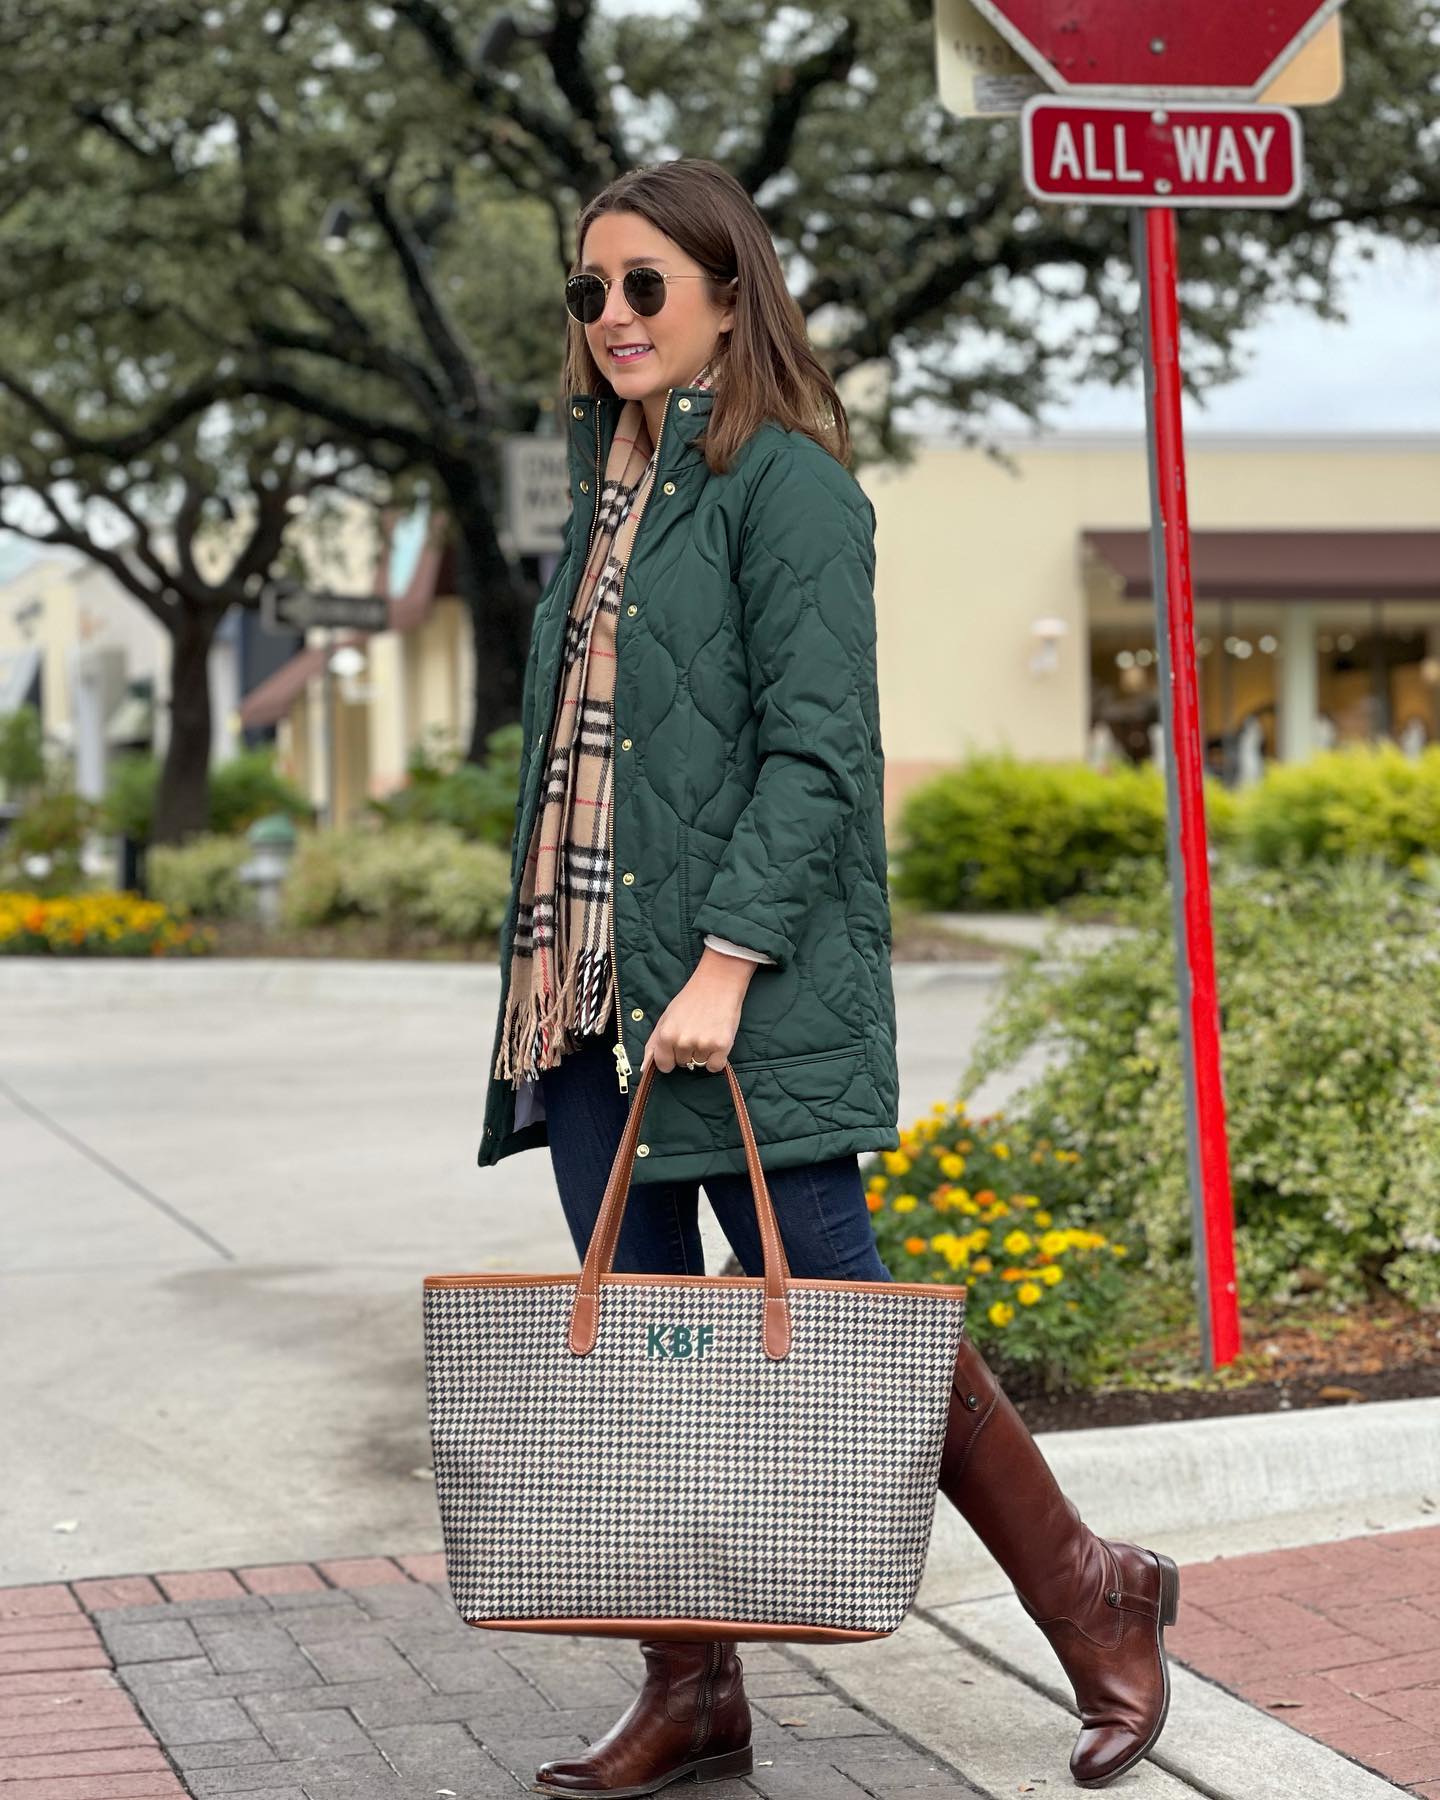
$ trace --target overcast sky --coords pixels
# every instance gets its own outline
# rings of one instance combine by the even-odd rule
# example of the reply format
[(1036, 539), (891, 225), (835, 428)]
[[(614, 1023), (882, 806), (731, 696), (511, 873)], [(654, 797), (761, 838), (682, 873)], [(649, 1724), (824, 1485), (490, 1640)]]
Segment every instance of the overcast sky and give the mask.
[[(1250, 368), (1241, 379), (1213, 392), (1204, 407), (1188, 403), (1187, 424), (1198, 431), (1440, 432), (1440, 251), (1413, 252), (1387, 242), (1372, 265), (1348, 280), (1348, 323), (1325, 323), (1303, 308), (1280, 308), (1245, 340)], [(1067, 407), (1050, 414), (1050, 424), (1071, 429), (1137, 428), (1143, 420), (1142, 391), (1098, 387), (1081, 391)]]

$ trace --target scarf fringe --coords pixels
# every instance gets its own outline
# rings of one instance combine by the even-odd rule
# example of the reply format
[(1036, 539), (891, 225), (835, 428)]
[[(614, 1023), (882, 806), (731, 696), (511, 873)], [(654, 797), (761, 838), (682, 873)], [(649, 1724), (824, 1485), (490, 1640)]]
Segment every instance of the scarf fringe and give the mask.
[[(579, 959), (572, 959), (560, 988), (534, 989), (520, 997), (512, 980), (502, 1031), (502, 1046), (494, 1074), (497, 1079), (510, 1079), (515, 1086), (536, 1077), (541, 1069), (556, 1067), (561, 1057), (577, 1047), (568, 1025), (578, 999)], [(540, 1052), (542, 1042), (547, 1045), (547, 1053)]]

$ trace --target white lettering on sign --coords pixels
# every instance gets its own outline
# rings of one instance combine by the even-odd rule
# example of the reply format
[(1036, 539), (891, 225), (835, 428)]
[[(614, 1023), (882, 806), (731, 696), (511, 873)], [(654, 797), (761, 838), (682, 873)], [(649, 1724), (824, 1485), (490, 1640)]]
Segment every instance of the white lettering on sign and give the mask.
[(1052, 181), (1065, 174), (1081, 179), (1138, 183), (1144, 180), (1143, 172), (1132, 169), (1128, 164), (1125, 127), (1119, 123), (1112, 126), (1112, 154), (1109, 166), (1102, 161), (1099, 145), (1099, 127), (1090, 122), (1082, 126), (1083, 160), (1071, 126), (1063, 120), (1057, 127), (1051, 159), (1050, 177)]
[[(1239, 138), (1234, 128), (1227, 125), (1216, 131), (1209, 126), (1190, 126), (1176, 123), (1174, 134), (1177, 161), (1183, 180), (1202, 182), (1231, 179), (1242, 182), (1250, 178), (1243, 160)], [(1261, 128), (1245, 127), (1244, 137), (1253, 157), (1255, 182), (1263, 183), (1266, 179), (1270, 149), (1276, 135), (1276, 127), (1267, 125)]]

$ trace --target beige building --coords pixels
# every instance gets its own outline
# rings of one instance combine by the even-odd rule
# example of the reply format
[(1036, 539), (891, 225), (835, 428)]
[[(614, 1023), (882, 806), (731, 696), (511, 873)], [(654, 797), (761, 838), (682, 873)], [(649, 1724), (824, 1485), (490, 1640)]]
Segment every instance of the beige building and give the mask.
[[(911, 785), (977, 751), (1007, 749), (1022, 759), (1076, 761), (1104, 754), (1149, 760), (1159, 711), (1148, 537), (1149, 501), (1145, 443), (1141, 435), (1066, 435), (1001, 443), (1002, 461), (977, 449), (927, 442), (909, 467), (867, 467), (859, 477), (877, 508), (879, 670), (889, 815)], [(1189, 482), (1202, 717), (1208, 766), (1231, 777), (1243, 727), (1256, 753), (1290, 762), (1320, 746), (1389, 736), (1414, 744), (1440, 734), (1440, 437), (1193, 437), (1190, 443)], [(322, 805), (332, 770), (339, 818), (400, 783), (410, 747), (429, 731), (460, 744), (468, 739), (472, 643), (439, 525), (415, 515), (391, 528), (375, 585), (391, 599), (393, 629), (366, 638), (329, 634), (360, 653), (360, 672), (326, 677), (327, 647), (314, 643), (240, 704), (245, 725), (276, 724), (282, 757)]]

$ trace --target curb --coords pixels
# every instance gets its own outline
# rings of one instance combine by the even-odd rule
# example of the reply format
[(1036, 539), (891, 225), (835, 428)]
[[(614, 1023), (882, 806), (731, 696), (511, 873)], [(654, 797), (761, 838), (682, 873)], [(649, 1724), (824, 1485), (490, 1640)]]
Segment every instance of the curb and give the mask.
[[(1421, 1398), (1343, 1407), (1037, 1434), (1036, 1441), (1060, 1484), (1085, 1519), (1106, 1536), (1145, 1542), (1183, 1536), (1233, 1547), (1247, 1537), (1262, 1543), (1305, 1541), (1363, 1529), (1369, 1509), (1387, 1512), (1396, 1528), (1430, 1522), (1440, 1501), (1440, 1398)], [(976, 1573), (994, 1570), (957, 1514), (941, 1507), (936, 1516), (920, 1601), (932, 1607), (974, 1593)]]

